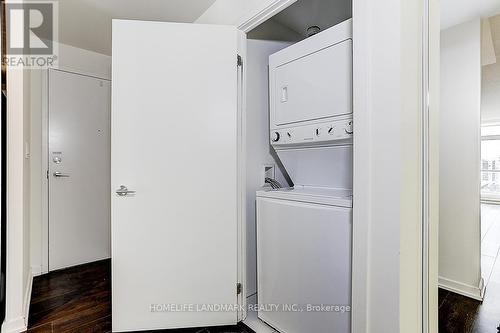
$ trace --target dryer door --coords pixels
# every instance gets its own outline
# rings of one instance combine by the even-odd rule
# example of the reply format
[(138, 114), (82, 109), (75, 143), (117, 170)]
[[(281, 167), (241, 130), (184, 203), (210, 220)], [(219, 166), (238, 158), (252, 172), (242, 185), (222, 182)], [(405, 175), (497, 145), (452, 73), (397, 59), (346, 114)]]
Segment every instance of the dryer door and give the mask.
[(274, 121), (276, 126), (291, 124), (303, 121), (319, 119), (335, 116), (348, 114), (352, 112), (352, 41), (350, 39), (317, 51), (304, 57), (300, 57), (292, 61), (271, 69), (270, 73), (271, 91), (274, 110)]

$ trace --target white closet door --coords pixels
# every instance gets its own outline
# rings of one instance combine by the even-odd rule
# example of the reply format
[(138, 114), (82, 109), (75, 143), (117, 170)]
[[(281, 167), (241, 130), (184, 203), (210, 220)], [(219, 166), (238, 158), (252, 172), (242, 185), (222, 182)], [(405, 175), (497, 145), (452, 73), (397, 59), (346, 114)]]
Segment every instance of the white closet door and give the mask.
[(239, 138), (241, 122), (238, 93), (239, 70), (237, 64), (238, 43), (243, 36), (233, 27), (224, 26), (113, 20), (112, 157), (112, 310), (113, 331), (120, 331), (193, 327), (236, 324), (238, 317), (237, 308), (211, 311), (201, 307), (209, 305), (236, 305), (239, 299), (237, 295), (238, 271), (238, 239), (242, 192), (240, 168), (241, 142)]
[(109, 81), (87, 76), (55, 70), (49, 70), (49, 156), (48, 160), (49, 204), (49, 271), (98, 260), (110, 257), (110, 199), (109, 195), (110, 179), (110, 108), (111, 90)]

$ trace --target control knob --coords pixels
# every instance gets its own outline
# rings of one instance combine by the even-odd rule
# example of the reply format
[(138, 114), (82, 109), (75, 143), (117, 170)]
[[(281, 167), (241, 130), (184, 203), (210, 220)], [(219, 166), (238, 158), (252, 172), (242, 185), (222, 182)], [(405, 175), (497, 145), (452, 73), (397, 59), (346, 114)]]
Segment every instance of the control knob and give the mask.
[(345, 130), (346, 134), (353, 134), (353, 130), (352, 121), (349, 121), (346, 125)]
[(278, 132), (274, 132), (272, 136), (272, 142), (278, 142), (280, 139), (280, 133)]

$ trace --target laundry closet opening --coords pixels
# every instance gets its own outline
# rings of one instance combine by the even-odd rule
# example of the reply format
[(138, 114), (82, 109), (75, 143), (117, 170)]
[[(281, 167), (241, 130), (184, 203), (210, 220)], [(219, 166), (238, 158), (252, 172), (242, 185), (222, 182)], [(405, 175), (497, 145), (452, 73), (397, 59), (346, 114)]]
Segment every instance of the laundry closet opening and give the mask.
[[(350, 332), (352, 236), (353, 131), (352, 80), (352, 1), (300, 0), (247, 33), (246, 66), (246, 172), (247, 176), (246, 191), (246, 293), (249, 309), (244, 323), (257, 332), (286, 332), (325, 331)], [(338, 311), (309, 313), (302, 315), (285, 310), (298, 305), (314, 307), (319, 304), (338, 305)], [(277, 311), (269, 311), (268, 306), (283, 307)]]

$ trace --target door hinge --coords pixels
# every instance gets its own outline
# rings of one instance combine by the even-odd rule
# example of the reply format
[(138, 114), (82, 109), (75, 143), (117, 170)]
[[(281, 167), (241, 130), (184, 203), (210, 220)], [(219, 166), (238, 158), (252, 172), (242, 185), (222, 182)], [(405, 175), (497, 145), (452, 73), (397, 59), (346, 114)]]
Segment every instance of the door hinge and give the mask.
[(242, 285), (241, 283), (237, 283), (236, 287), (237, 295), (238, 295), (242, 293)]
[(49, 179), (49, 170), (46, 170), (46, 179)]
[(237, 66), (240, 67), (243, 65), (243, 61), (241, 56), (239, 55), (237, 55)]

